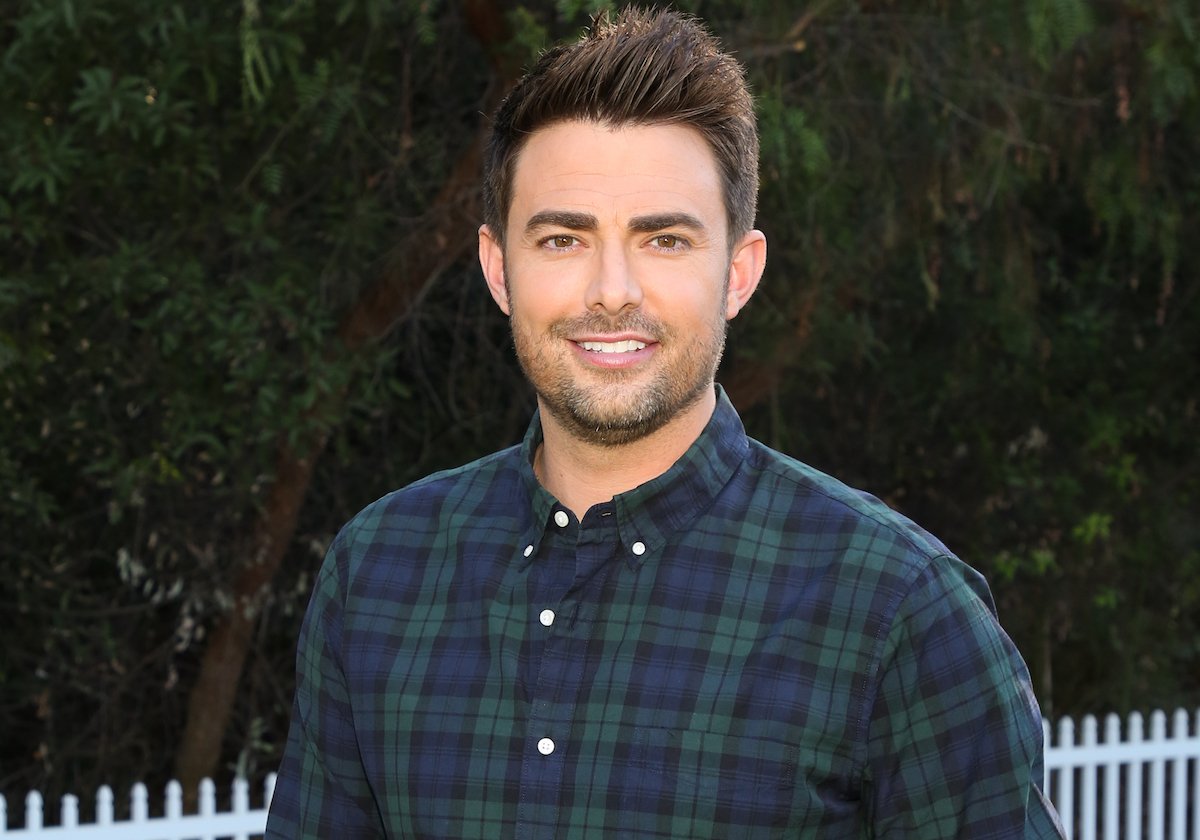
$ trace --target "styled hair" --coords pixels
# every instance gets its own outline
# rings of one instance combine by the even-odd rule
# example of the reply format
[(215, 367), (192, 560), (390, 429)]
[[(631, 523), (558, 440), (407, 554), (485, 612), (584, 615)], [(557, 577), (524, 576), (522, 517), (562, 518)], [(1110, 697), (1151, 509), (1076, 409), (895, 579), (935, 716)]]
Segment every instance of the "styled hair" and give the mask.
[(757, 202), (759, 144), (753, 103), (741, 66), (696, 19), (673, 11), (626, 8), (614, 20), (599, 17), (578, 42), (546, 51), (509, 94), (496, 111), (484, 164), (484, 220), (501, 243), (512, 199), (512, 184), (517, 160), (527, 138), (537, 130), (562, 121), (585, 120), (611, 125), (681, 125), (696, 128), (712, 149), (719, 169), (731, 243), (753, 227)]

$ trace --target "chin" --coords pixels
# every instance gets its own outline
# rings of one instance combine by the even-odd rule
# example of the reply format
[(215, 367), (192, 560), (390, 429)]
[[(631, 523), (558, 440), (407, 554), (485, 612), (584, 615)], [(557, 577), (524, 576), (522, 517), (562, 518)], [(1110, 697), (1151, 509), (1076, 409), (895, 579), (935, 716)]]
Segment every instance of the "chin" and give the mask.
[(711, 388), (711, 381), (682, 393), (673, 389), (654, 389), (634, 400), (616, 398), (605, 401), (596, 394), (540, 395), (547, 411), (577, 439), (595, 445), (613, 447), (632, 443), (648, 437), (667, 425), (697, 403), (707, 388)]

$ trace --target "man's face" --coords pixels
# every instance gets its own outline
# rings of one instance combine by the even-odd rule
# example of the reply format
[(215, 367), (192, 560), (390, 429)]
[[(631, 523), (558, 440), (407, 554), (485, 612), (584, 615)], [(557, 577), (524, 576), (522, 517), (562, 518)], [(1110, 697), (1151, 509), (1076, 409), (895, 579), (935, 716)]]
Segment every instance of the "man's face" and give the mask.
[(540, 129), (529, 138), (516, 163), (503, 250), (485, 228), (481, 232), (481, 260), (494, 298), (510, 317), (517, 357), (537, 392), (542, 408), (578, 439), (602, 445), (619, 445), (647, 436), (708, 397), (723, 348), (726, 325), (753, 290), (762, 269), (762, 234), (751, 232), (730, 251), (720, 178), (715, 158), (700, 133), (689, 127), (668, 125), (612, 127), (574, 120)]

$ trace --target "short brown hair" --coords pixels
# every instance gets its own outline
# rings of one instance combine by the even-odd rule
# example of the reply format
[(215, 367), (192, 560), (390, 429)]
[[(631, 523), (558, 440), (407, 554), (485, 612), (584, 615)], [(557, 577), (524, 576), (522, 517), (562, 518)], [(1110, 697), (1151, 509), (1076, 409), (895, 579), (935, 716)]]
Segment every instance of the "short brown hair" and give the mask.
[(484, 217), (493, 234), (501, 243), (512, 197), (512, 182), (516, 160), (526, 140), (536, 129), (567, 120), (587, 120), (614, 125), (681, 124), (700, 131), (714, 153), (721, 177), (731, 243), (753, 227), (757, 200), (759, 143), (753, 105), (742, 68), (695, 19), (672, 11), (647, 11), (627, 7), (613, 20), (600, 17), (578, 42), (546, 51), (503, 101), (496, 113), (485, 160), (484, 187)]

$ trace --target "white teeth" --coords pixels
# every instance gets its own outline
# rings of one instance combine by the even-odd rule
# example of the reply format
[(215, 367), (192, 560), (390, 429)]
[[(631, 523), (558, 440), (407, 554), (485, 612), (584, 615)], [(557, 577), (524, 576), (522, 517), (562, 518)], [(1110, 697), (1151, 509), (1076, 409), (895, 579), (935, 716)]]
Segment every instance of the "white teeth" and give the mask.
[(583, 348), (588, 351), (604, 353), (620, 353), (631, 352), (642, 349), (646, 347), (645, 343), (633, 340), (623, 340), (625, 341), (609, 342), (585, 341), (580, 343)]

